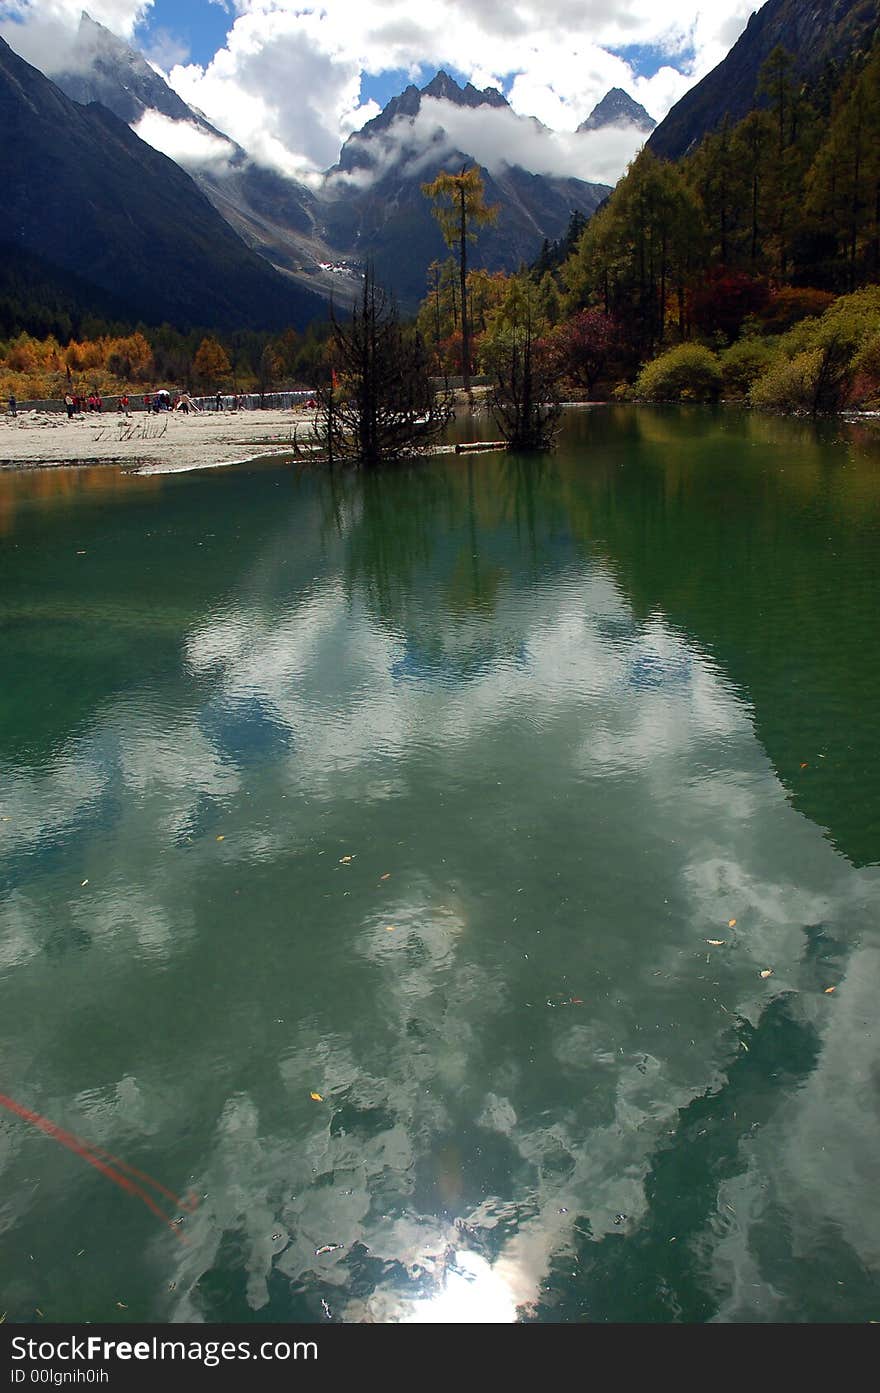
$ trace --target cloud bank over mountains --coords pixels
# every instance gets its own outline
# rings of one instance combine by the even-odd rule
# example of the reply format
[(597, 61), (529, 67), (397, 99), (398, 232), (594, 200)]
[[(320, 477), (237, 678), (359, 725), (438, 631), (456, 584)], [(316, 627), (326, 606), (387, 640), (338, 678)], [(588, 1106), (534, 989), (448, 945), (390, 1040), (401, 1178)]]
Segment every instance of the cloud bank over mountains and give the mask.
[[(288, 175), (307, 178), (335, 163), (343, 140), (380, 111), (377, 102), (364, 98), (362, 82), (393, 71), (416, 80), (443, 66), (469, 77), (476, 87), (496, 86), (506, 93), (513, 113), (534, 117), (551, 130), (526, 140), (518, 129), (519, 154), (514, 154), (514, 124), (504, 112), (457, 113), (468, 132), (445, 125), (452, 141), (483, 161), (506, 160), (541, 173), (566, 173), (598, 182), (616, 179), (641, 142), (606, 130), (600, 139), (568, 139), (610, 87), (621, 86), (659, 120), (682, 94), (721, 59), (743, 29), (756, 0), (730, 0), (723, 9), (704, 0), (523, 0), (514, 8), (505, 0), (424, 0), (415, 12), (409, 0), (324, 0), (320, 5), (294, 0), (223, 0), (230, 19), (225, 43), (205, 65), (178, 60), (183, 50), (175, 34), (151, 25), (152, 0), (88, 0), (90, 16), (142, 49), (156, 66), (172, 62), (166, 76), (176, 92), (259, 161)], [(0, 0), (0, 32), (23, 57), (49, 73), (67, 68), (83, 0)], [(150, 126), (151, 135), (168, 143), (171, 132)]]
[(645, 133), (630, 125), (582, 133), (553, 131), (536, 120), (525, 120), (507, 106), (466, 106), (441, 98), (423, 96), (419, 110), (413, 118), (397, 117), (388, 128), (364, 142), (364, 162), (351, 169), (335, 172), (331, 181), (339, 187), (366, 188), (396, 165), (408, 176), (432, 177), (438, 159), (458, 150), (469, 155), (495, 176), (507, 166), (518, 166), (533, 173), (562, 178), (579, 178), (589, 182), (613, 183), (644, 141)]

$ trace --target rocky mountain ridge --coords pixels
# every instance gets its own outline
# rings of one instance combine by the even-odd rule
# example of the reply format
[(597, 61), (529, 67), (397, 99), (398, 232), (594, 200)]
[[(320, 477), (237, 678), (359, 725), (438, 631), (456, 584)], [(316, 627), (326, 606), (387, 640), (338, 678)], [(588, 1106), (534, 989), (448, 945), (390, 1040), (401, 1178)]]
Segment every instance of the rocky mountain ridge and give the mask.
[[(501, 92), (491, 87), (480, 91), (469, 83), (462, 86), (442, 70), (422, 89), (412, 85), (344, 143), (338, 164), (326, 173), (324, 192), (329, 196), (323, 213), (328, 238), (362, 260), (372, 259), (378, 277), (394, 288), (405, 305), (414, 306), (425, 294), (426, 270), (430, 263), (449, 255), (421, 187), (441, 169), (457, 171), (467, 164), (479, 163), (470, 152), (459, 148), (446, 137), (442, 106), (430, 109), (434, 127), (416, 128), (427, 99), (471, 109), (486, 108), (508, 113), (511, 121), (531, 130), (545, 130), (538, 121), (515, 115)], [(517, 165), (498, 160), (491, 168), (480, 166), (486, 201), (499, 207), (497, 224), (480, 230), (476, 263), (490, 270), (511, 270), (534, 259), (544, 241), (562, 237), (575, 210), (589, 217), (608, 194), (611, 187), (578, 179), (534, 174)], [(362, 187), (358, 179), (371, 174)]]
[(595, 107), (588, 118), (576, 128), (579, 133), (598, 130), (612, 126), (635, 126), (638, 130), (648, 133), (655, 129), (657, 122), (647, 111), (644, 106), (637, 102), (621, 88), (617, 87), (611, 89)]
[[(345, 142), (338, 162), (315, 188), (259, 165), (242, 149), (182, 100), (138, 52), (84, 13), (70, 62), (55, 80), (75, 100), (98, 101), (134, 126), (149, 111), (194, 125), (204, 133), (227, 141), (231, 154), (225, 163), (191, 167), (188, 171), (215, 208), (246, 243), (301, 284), (345, 304), (357, 292), (358, 280), (352, 269), (372, 257), (378, 273), (407, 306), (412, 308), (424, 293), (426, 268), (433, 259), (447, 255), (440, 233), (421, 192), (421, 184), (442, 168), (475, 162), (472, 154), (440, 140), (423, 167), (411, 168), (406, 156), (423, 152), (401, 149), (401, 157), (358, 185), (339, 176), (370, 175), (383, 141), (416, 119), (426, 98), (472, 109), (483, 107), (509, 112), (511, 120), (540, 124), (514, 115), (500, 90), (459, 84), (443, 70), (422, 88), (410, 85)], [(610, 190), (606, 185), (533, 174), (515, 165), (483, 172), (489, 200), (502, 206), (498, 226), (480, 237), (479, 261), (490, 269), (515, 269), (520, 262), (533, 260), (545, 238), (552, 241), (562, 235), (575, 209), (588, 217)]]

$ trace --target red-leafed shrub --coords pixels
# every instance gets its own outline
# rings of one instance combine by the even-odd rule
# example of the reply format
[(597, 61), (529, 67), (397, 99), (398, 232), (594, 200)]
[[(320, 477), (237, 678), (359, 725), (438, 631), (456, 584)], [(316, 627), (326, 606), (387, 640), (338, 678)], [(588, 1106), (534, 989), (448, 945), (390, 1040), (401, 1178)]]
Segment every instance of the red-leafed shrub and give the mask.
[(768, 334), (782, 334), (804, 318), (820, 317), (836, 298), (831, 292), (807, 287), (787, 287), (772, 292), (766, 305), (759, 315), (763, 331)]
[(744, 320), (763, 311), (768, 302), (769, 292), (766, 282), (742, 272), (721, 267), (712, 269), (692, 294), (691, 309), (692, 321), (697, 330), (704, 334), (723, 334), (729, 342), (735, 338)]
[(583, 310), (553, 330), (546, 341), (546, 345), (553, 371), (563, 380), (567, 380), (591, 393), (621, 350), (620, 328), (615, 319), (597, 308)]

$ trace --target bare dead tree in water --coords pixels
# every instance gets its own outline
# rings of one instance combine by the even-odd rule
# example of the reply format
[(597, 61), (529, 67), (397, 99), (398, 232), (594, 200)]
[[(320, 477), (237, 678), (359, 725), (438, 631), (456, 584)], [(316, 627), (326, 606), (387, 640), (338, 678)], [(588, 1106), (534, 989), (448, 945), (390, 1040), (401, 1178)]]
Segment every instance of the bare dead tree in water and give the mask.
[(350, 463), (369, 468), (418, 453), (435, 440), (452, 416), (450, 394), (436, 394), (430, 379), (428, 355), (419, 334), (401, 325), (396, 307), (368, 268), (360, 301), (347, 322), (332, 316), (333, 331), (329, 349), (329, 379), (318, 388), (314, 433), (317, 450), (330, 463)]

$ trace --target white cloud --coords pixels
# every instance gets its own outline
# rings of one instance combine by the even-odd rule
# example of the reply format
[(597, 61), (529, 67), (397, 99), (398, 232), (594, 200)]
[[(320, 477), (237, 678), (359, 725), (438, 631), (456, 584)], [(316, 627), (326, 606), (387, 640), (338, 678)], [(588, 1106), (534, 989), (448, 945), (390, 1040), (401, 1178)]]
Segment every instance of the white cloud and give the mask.
[(296, 15), (273, 9), (259, 16), (248, 15), (238, 19), (230, 32), (226, 48), (220, 50), (206, 70), (194, 65), (172, 69), (170, 83), (184, 100), (197, 107), (256, 158), (294, 176), (329, 165), (336, 160), (343, 135), (376, 113), (374, 103), (358, 111), (361, 70), (356, 60), (336, 47), (324, 48), (321, 18), (312, 14)]
[[(417, 65), (454, 67), (482, 87), (513, 73), (510, 101), (516, 113), (534, 115), (558, 131), (573, 131), (612, 85), (623, 86), (659, 120), (690, 84), (714, 66), (727, 52), (753, 8), (752, 0), (732, 0), (722, 16), (717, 7), (699, 3), (683, 9), (669, 0), (551, 0), (546, 4), (525, 0), (515, 8), (499, 0), (424, 0), (415, 15), (408, 0), (383, 0), (382, 6), (349, 0), (325, 0), (321, 7), (302, 8), (292, 0), (236, 0), (237, 17), (222, 48), (208, 66), (177, 66), (169, 76), (177, 92), (258, 157), (292, 174), (325, 168), (335, 161), (342, 139), (376, 113), (373, 105), (359, 102), (360, 76), (397, 68), (411, 71)], [(641, 78), (608, 47), (633, 44), (652, 45), (671, 59), (653, 77)], [(619, 176), (633, 150), (628, 147), (617, 160), (601, 159), (605, 178)], [(535, 146), (544, 159), (550, 146)]]
[(600, 182), (614, 181), (644, 142), (645, 134), (629, 126), (579, 134), (563, 130), (552, 130), (535, 122), (523, 122), (513, 113), (500, 108), (473, 109), (431, 100), (423, 103), (427, 123), (436, 120), (442, 123), (456, 147), (472, 155), (492, 173), (501, 165), (517, 164), (533, 172)]
[(174, 120), (154, 110), (147, 110), (133, 129), (137, 136), (185, 168), (212, 166), (218, 173), (234, 153), (234, 147), (228, 142), (212, 135), (190, 122)]
[(85, 7), (82, 0), (0, 0), (0, 34), (20, 56), (47, 74), (72, 69), (76, 63), (75, 37), (84, 7), (91, 18), (131, 42), (136, 27), (148, 16), (154, 0), (87, 0)]
[[(690, 85), (720, 61), (743, 28), (756, 0), (731, 0), (722, 8), (705, 0), (667, 0), (522, 0), (514, 7), (505, 0), (425, 0), (414, 12), (409, 0), (324, 0), (320, 5), (301, 0), (209, 0), (231, 14), (226, 43), (206, 66), (178, 63), (171, 47), (150, 48), (153, 61), (172, 64), (169, 79), (178, 93), (262, 162), (303, 178), (335, 163), (343, 140), (377, 112), (375, 103), (361, 101), (361, 78), (392, 69), (451, 67), (482, 87), (506, 80), (513, 111), (535, 116), (558, 132), (572, 132), (612, 85), (624, 87), (659, 120)], [(0, 31), (25, 58), (50, 72), (63, 69), (83, 0), (0, 0)], [(128, 39), (149, 13), (153, 0), (96, 0), (88, 6), (93, 17)], [(605, 150), (590, 154), (589, 176), (611, 180), (622, 172), (633, 145), (605, 135)], [(669, 59), (652, 77), (638, 77), (626, 61), (609, 50), (632, 45), (648, 46)], [(544, 168), (566, 144), (528, 142), (529, 155)], [(578, 170), (585, 150), (578, 148)]]

